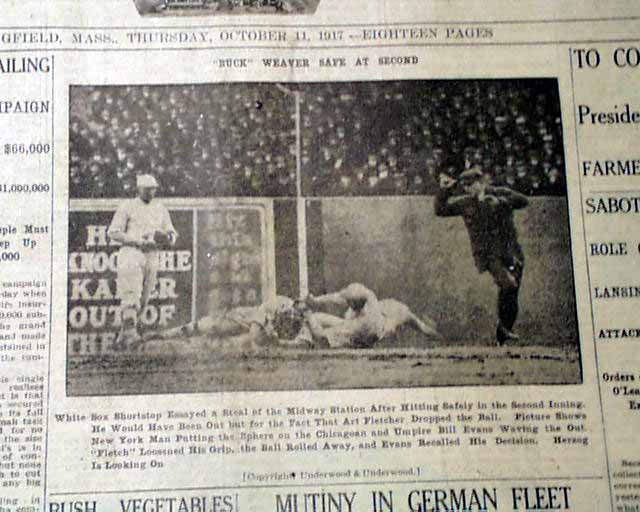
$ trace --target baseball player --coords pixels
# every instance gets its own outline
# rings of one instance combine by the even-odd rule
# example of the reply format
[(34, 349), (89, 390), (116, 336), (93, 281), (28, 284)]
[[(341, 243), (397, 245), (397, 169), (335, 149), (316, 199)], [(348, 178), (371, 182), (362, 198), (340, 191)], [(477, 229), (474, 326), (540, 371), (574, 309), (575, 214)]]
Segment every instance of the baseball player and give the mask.
[[(409, 326), (429, 337), (439, 337), (433, 321), (429, 319), (422, 319), (412, 312), (407, 305), (394, 299), (379, 300), (374, 292), (362, 284), (353, 283), (337, 292), (316, 297), (311, 294), (304, 300), (309, 309), (305, 314), (305, 320), (315, 345), (328, 348), (368, 348), (380, 341), (389, 339), (403, 326)], [(335, 315), (322, 311), (331, 308), (340, 310), (340, 315)]]
[(205, 336), (225, 340), (232, 344), (247, 344), (259, 347), (276, 344), (279, 338), (294, 338), (298, 333), (302, 325), (302, 313), (298, 314), (293, 300), (283, 296), (276, 296), (275, 300), (266, 302), (259, 306), (250, 307), (237, 307), (228, 311), (216, 312), (189, 323), (159, 332), (150, 332), (145, 334), (144, 341), (159, 340), (171, 340), (201, 336)]
[(118, 269), (117, 284), (118, 294), (121, 300), (122, 329), (115, 348), (123, 349), (140, 339), (138, 331), (138, 318), (149, 302), (150, 294), (156, 288), (159, 250), (168, 249), (174, 245), (178, 235), (173, 225), (167, 208), (155, 199), (159, 184), (151, 174), (137, 175), (137, 197), (123, 202), (116, 211), (108, 229), (108, 235), (112, 241), (122, 244), (118, 254)]
[[(411, 326), (428, 336), (439, 337), (432, 322), (419, 319), (405, 304), (393, 299), (378, 300), (373, 292), (360, 284), (351, 284), (339, 292), (319, 297), (308, 296), (305, 300), (295, 301), (287, 297), (277, 296), (275, 300), (256, 307), (240, 307), (224, 313), (204, 317), (197, 321), (160, 332), (146, 334), (145, 340), (162, 339), (169, 340), (200, 335), (226, 339), (227, 344), (242, 346), (263, 347), (273, 346), (303, 348), (368, 348), (377, 341), (388, 338), (404, 325)], [(343, 316), (336, 316), (319, 310), (332, 307), (342, 309)]]
[(524, 268), (524, 254), (519, 243), (516, 229), (513, 218), (513, 211), (528, 206), (527, 197), (506, 187), (495, 187), (487, 185), (486, 178), (480, 166), (474, 166), (460, 174), (459, 181), (463, 194), (453, 194), (454, 186), (459, 182), (443, 173), (440, 177), (440, 188), (435, 201), (435, 213), (439, 216), (462, 216), (468, 231), (473, 255), (477, 269), (481, 273), (487, 271), (491, 274), (499, 290), (498, 301), (498, 321), (496, 331), (496, 341), (498, 345), (520, 339), (512, 332), (518, 313), (518, 296)]

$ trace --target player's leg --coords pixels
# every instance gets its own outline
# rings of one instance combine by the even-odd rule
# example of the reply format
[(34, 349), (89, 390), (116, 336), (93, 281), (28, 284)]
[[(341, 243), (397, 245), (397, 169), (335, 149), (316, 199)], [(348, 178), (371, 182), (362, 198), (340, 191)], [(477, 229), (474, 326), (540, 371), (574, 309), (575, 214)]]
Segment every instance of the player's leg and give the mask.
[(344, 319), (340, 317), (326, 313), (317, 312), (311, 314), (312, 317), (315, 324), (323, 328), (327, 328), (334, 327), (340, 325), (344, 322)]
[(205, 316), (196, 321), (191, 322), (175, 327), (161, 331), (147, 333), (144, 337), (146, 340), (161, 339), (175, 339), (188, 338), (196, 336), (206, 336), (214, 338), (221, 338), (240, 335), (248, 331), (248, 326), (231, 319), (226, 316)]
[(157, 277), (159, 265), (158, 252), (154, 251), (144, 254), (143, 279), (143, 284), (141, 298), (141, 309), (144, 310), (147, 306), (151, 296), (157, 285)]
[(511, 277), (510, 284), (504, 291), (504, 297), (502, 301), (502, 307), (501, 318), (506, 328), (511, 331), (516, 322), (519, 311), (519, 293), (524, 267), (524, 263), (515, 258), (506, 263), (508, 272)]
[(430, 318), (426, 317), (419, 317), (414, 313), (410, 311), (409, 316), (406, 321), (406, 324), (422, 333), (424, 335), (430, 337), (441, 338), (441, 336), (437, 330), (435, 321)]
[(241, 331), (235, 330), (229, 335), (217, 338), (217, 343), (216, 347), (222, 350), (230, 350), (244, 353), (267, 348), (277, 344), (277, 339), (269, 329), (262, 325), (256, 322), (252, 322), (249, 326)]
[(315, 347), (315, 345), (312, 337), (297, 336), (293, 339), (278, 339), (278, 346), (288, 348), (300, 348), (311, 349)]
[(517, 341), (519, 338), (512, 330), (515, 324), (519, 310), (519, 291), (522, 275), (523, 266), (521, 262), (517, 260), (510, 261), (494, 260), (490, 264), (488, 269), (492, 276), (499, 290), (497, 307), (498, 313), (498, 323), (496, 331), (496, 341), (500, 345), (508, 341)]
[(166, 340), (193, 337), (198, 331), (198, 321), (191, 322), (172, 328), (159, 331), (150, 331), (144, 334), (142, 338), (148, 341), (158, 339), (162, 339)]
[(149, 303), (150, 298), (157, 285), (157, 276), (159, 264), (158, 254), (157, 250), (152, 252), (141, 253), (140, 262), (140, 272), (142, 279), (139, 304), (137, 311), (137, 330), (138, 334), (130, 346), (132, 350), (136, 349), (150, 338), (144, 332), (142, 337), (139, 333), (145, 327), (140, 320), (142, 318)]
[(121, 304), (121, 314), (122, 322), (121, 331), (118, 337), (114, 343), (114, 349), (120, 350), (125, 349), (128, 344), (137, 341), (139, 337), (137, 328), (138, 324), (138, 313), (140, 308), (143, 285), (143, 257), (142, 253), (132, 248), (125, 247), (120, 250), (118, 257), (117, 293), (120, 298)]
[(385, 333), (388, 335), (395, 333), (401, 327), (406, 325), (420, 332), (426, 336), (440, 338), (440, 334), (437, 332), (436, 323), (431, 319), (427, 317), (421, 318), (412, 311), (406, 304), (394, 299), (384, 299), (379, 302), (381, 310), (385, 318)]
[(231, 313), (217, 317), (205, 317), (198, 321), (197, 329), (200, 334), (206, 335), (212, 337), (217, 337), (221, 338), (240, 335), (250, 331), (250, 325), (234, 318), (232, 312)]

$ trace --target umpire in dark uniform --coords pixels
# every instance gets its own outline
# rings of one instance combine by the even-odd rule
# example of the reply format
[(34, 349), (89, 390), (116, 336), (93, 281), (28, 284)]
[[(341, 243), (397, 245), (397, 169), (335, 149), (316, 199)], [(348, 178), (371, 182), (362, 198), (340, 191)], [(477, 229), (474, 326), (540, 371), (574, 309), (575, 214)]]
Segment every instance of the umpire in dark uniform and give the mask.
[[(529, 204), (527, 197), (506, 187), (495, 187), (487, 185), (484, 174), (478, 165), (462, 172), (458, 181), (444, 174), (440, 175), (440, 187), (435, 199), (435, 213), (439, 216), (462, 216), (468, 231), (473, 255), (479, 273), (489, 271), (499, 289), (498, 302), (498, 320), (496, 334), (496, 340), (499, 345), (519, 339), (512, 331), (518, 314), (518, 295), (524, 268), (524, 255), (518, 239), (513, 217), (513, 210), (524, 208)], [(458, 182), (463, 193), (454, 193), (455, 187)]]

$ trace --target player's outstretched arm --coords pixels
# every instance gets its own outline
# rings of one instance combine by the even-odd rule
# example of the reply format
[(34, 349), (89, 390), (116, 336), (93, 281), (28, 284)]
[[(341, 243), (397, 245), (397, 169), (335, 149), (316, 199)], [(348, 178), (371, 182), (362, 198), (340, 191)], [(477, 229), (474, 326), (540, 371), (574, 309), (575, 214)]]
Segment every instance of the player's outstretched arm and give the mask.
[(348, 304), (340, 291), (335, 293), (326, 294), (318, 296), (315, 296), (311, 294), (306, 298), (306, 304), (313, 309), (325, 307), (339, 307), (344, 309), (348, 308)]
[(491, 193), (497, 197), (501, 205), (514, 209), (519, 209), (527, 207), (529, 203), (528, 197), (507, 187), (493, 187)]
[(440, 189), (436, 195), (434, 204), (435, 210), (435, 215), (443, 217), (458, 216), (463, 214), (465, 208), (475, 199), (471, 196), (466, 194), (462, 195), (452, 195), (450, 189)]
[(359, 308), (368, 303), (374, 303), (378, 300), (375, 293), (364, 285), (357, 283), (352, 283), (341, 290), (337, 292), (316, 297), (310, 295), (307, 299), (307, 303), (311, 307), (319, 308), (326, 307), (336, 307), (342, 310), (343, 315), (350, 307), (354, 308), (354, 304), (360, 304)]

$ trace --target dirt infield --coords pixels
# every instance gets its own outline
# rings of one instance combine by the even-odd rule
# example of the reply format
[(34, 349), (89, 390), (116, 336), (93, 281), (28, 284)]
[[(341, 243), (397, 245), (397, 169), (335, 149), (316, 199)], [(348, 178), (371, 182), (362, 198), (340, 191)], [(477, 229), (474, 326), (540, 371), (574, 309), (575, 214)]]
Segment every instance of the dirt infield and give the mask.
[(485, 385), (574, 384), (582, 381), (579, 353), (570, 347), (528, 346), (508, 347), (462, 346), (445, 347), (324, 350), (238, 347), (222, 348), (205, 339), (152, 344), (133, 354), (87, 358), (70, 362), (67, 375), (67, 392), (69, 396), (193, 393), (197, 392), (307, 390)]

